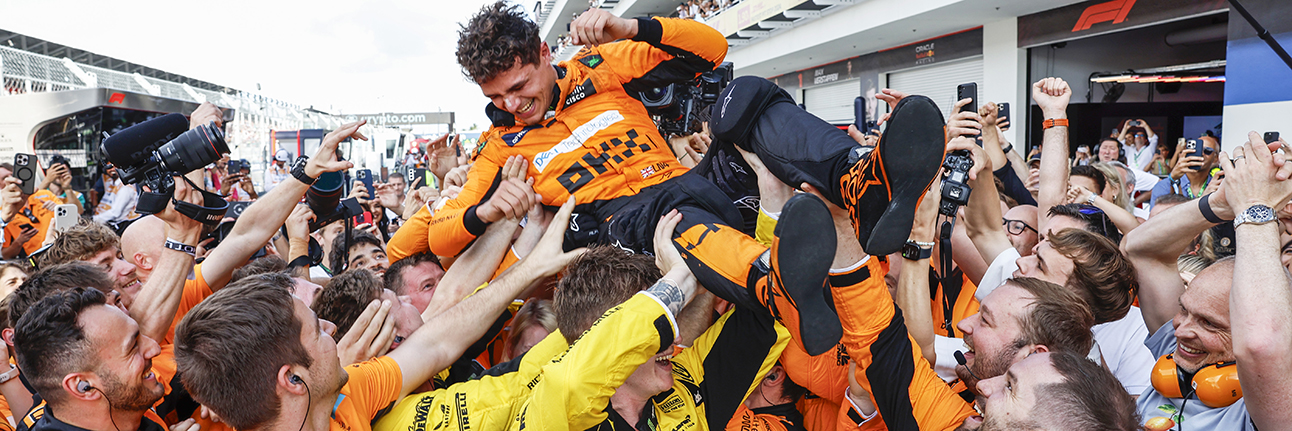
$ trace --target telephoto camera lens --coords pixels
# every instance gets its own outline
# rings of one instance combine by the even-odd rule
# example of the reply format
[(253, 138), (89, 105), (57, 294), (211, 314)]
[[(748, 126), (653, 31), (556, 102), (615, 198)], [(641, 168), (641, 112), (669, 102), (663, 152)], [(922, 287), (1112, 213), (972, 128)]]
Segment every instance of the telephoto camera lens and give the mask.
[(203, 167), (220, 159), (222, 154), (230, 152), (221, 129), (209, 124), (200, 126), (183, 133), (157, 150), (164, 168), (170, 171), (184, 174)]

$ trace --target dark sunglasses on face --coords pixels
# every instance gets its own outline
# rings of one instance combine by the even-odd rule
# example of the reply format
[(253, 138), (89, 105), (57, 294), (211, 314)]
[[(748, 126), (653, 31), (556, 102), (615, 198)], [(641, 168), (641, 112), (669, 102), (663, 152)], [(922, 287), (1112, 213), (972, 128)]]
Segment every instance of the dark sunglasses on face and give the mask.
[(1213, 148), (1207, 147), (1203, 147), (1203, 155), (1208, 156), (1212, 155), (1217, 151)]

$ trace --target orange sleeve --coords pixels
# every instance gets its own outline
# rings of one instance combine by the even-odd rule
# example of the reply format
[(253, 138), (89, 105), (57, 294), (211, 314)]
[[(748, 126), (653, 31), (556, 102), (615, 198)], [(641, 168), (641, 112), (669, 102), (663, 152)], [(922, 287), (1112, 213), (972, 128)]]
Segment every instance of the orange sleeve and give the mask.
[(504, 256), (497, 269), (490, 279), (491, 280), (498, 278), (500, 275), (513, 265), (517, 263), (520, 259), (513, 250), (509, 249)]
[(388, 242), (386, 251), (390, 263), (392, 263), (412, 255), (429, 250), (429, 243), (428, 232), (432, 217), (427, 205), (423, 205), (408, 221), (404, 222)]
[(189, 311), (206, 298), (214, 293), (202, 275), (201, 264), (198, 264), (193, 267), (192, 279), (185, 280), (183, 293), (180, 304), (166, 334), (164, 339), (159, 341), (162, 344), (172, 344), (176, 327), (182, 319)]
[[(457, 256), (479, 236), (484, 233), (488, 225), (476, 215), (476, 207), (488, 199), (501, 181), (500, 172), (502, 166), (481, 153), (476, 159), (468, 173), (468, 180), (457, 197), (448, 201), (443, 207), (435, 211), (431, 218), (427, 231), (427, 241), (430, 250), (439, 256)], [(489, 140), (494, 142), (485, 141), (482, 146), (506, 145), (499, 142), (491, 132)]]
[(638, 18), (638, 34), (630, 41), (603, 45), (597, 49), (597, 53), (605, 57), (606, 63), (626, 89), (657, 87), (676, 82), (693, 79), (701, 73), (714, 70), (726, 57), (728, 42), (718, 31), (705, 24), (686, 19), (664, 18)]
[(357, 413), (362, 416), (362, 420), (357, 422), (368, 423), (383, 409), (393, 404), (399, 396), (402, 388), (402, 372), (398, 364), (388, 356), (382, 356), (374, 359), (345, 367), (346, 371), (349, 375), (349, 381), (341, 391), (352, 405)]
[(787, 431), (787, 427), (780, 416), (760, 414), (755, 414), (746, 406), (742, 404), (738, 408), (735, 414), (725, 427), (725, 431)]

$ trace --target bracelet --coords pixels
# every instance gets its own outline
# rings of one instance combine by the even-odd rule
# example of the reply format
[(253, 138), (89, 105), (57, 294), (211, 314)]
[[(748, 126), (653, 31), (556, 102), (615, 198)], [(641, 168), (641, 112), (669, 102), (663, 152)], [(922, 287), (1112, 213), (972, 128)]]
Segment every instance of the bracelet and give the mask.
[(1069, 127), (1069, 120), (1065, 118), (1060, 118), (1058, 119), (1048, 119), (1044, 120), (1042, 124), (1044, 129), (1048, 129), (1056, 126)]
[(1092, 193), (1089, 198), (1086, 199), (1086, 204), (1090, 206), (1095, 206), (1095, 201), (1098, 196), (1098, 195)]
[(1209, 222), (1215, 224), (1223, 223), (1227, 220), (1224, 220), (1214, 213), (1209, 203), (1210, 194), (1208, 194), (1199, 199), (1199, 209), (1205, 219)]
[(1014, 146), (1012, 143), (1010, 145), (1004, 148), (1002, 148), (1002, 152), (1007, 153), (1011, 152), (1013, 150)]
[(165, 248), (177, 251), (183, 252), (192, 256), (196, 256), (196, 247), (194, 246), (183, 243), (167, 237), (165, 244), (164, 243)]

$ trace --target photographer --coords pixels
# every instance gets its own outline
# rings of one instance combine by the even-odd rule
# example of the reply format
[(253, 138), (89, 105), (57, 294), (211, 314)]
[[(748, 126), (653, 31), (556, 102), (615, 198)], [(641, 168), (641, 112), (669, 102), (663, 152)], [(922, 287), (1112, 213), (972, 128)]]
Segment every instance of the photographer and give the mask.
[[(56, 155), (51, 158), (51, 166), (47, 173), (46, 180), (50, 183), (45, 187), (57, 196), (65, 203), (75, 205), (77, 214), (83, 214), (85, 205), (84, 195), (74, 190), (71, 185), (73, 178), (70, 169), (70, 162), (67, 158), (60, 155)], [(53, 210), (56, 205), (51, 202), (44, 203), (48, 209)]]
[(35, 193), (28, 195), (21, 192), (20, 181), (13, 177), (15, 190), (19, 192), (26, 205), (15, 209), (11, 208), (3, 221), (4, 225), (4, 246), (2, 253), (4, 259), (13, 259), (17, 257), (29, 255), (40, 248), (52, 224), (54, 216), (54, 207), (65, 202), (48, 189), (64, 170), (66, 165), (58, 165), (63, 169), (51, 168), (49, 173), (35, 189)]
[[(187, 283), (186, 290), (193, 289), (192, 303), (186, 302), (190, 307), (224, 286), (228, 281), (234, 270), (246, 263), (248, 259), (265, 245), (285, 222), (307, 190), (309, 185), (296, 178), (282, 183), (276, 192), (269, 193), (246, 208), (230, 232), (217, 247), (213, 249), (202, 263), (194, 267), (194, 279)], [(158, 221), (155, 217), (146, 217), (134, 223), (122, 235), (122, 252), (138, 269), (138, 276), (145, 281), (157, 267), (154, 259), (163, 249), (164, 238), (159, 238)], [(352, 167), (349, 162), (336, 161), (335, 152), (337, 145), (344, 139), (350, 137), (365, 139), (357, 130), (365, 123), (358, 122), (347, 124), (325, 136), (318, 152), (305, 166), (303, 174), (313, 179), (322, 173), (340, 171)]]
[(229, 172), (227, 176), (221, 179), (220, 188), (220, 194), (224, 196), (230, 201), (253, 201), (259, 198), (259, 196), (254, 189), (254, 185), (250, 177), (250, 165), (245, 159), (240, 161), (240, 166), (237, 172)]

